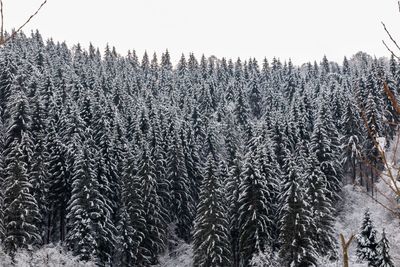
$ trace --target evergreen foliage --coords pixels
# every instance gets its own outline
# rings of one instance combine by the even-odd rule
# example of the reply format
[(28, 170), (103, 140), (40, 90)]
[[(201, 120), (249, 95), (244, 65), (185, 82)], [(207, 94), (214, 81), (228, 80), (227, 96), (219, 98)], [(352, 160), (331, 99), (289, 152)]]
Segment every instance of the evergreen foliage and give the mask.
[(357, 236), (357, 248), (356, 252), (359, 259), (362, 260), (366, 260), (370, 266), (375, 266), (373, 265), (378, 258), (377, 247), (378, 243), (376, 235), (376, 231), (374, 226), (370, 217), (370, 212), (366, 209), (360, 230), (360, 232)]
[(374, 266), (379, 267), (394, 267), (394, 264), (389, 253), (390, 251), (389, 252), (390, 247), (389, 246), (389, 242), (386, 236), (386, 234), (384, 230), (383, 230), (381, 239), (378, 243), (377, 248), (378, 255)]
[[(310, 62), (300, 66), (274, 58), (259, 65), (255, 58), (234, 60), (182, 55), (176, 68), (167, 50), (161, 55), (144, 53), (140, 61), (134, 50), (121, 57), (113, 47), (107, 46), (103, 54), (91, 44), (87, 51), (79, 44), (69, 49), (65, 43), (45, 42), (37, 31), (29, 38), (22, 33), (0, 48), (0, 241), (12, 256), (19, 249), (32, 249), (42, 245), (61, 242), (82, 260), (94, 259), (99, 266), (150, 266), (158, 263), (161, 253), (174, 253), (175, 246), (182, 242), (193, 244), (196, 266), (248, 266), (255, 255), (279, 254), (285, 266), (315, 266), (318, 257), (335, 256), (335, 244), (332, 232), (342, 186), (348, 182), (347, 175), (352, 175), (352, 182), (371, 189), (377, 177), (360, 156), (365, 156), (379, 171), (384, 167), (374, 161), (378, 155), (373, 140), (387, 134), (388, 143), (397, 129), (386, 125), (382, 121), (397, 123), (398, 119), (383, 88), (382, 81), (386, 81), (390, 91), (398, 99), (399, 69), (397, 60), (377, 61), (363, 52), (343, 60), (343, 67), (323, 57), (322, 62)], [(387, 241), (377, 243), (367, 220), (358, 239), (360, 258), (373, 258), (374, 251), (387, 255)], [(380, 261), (390, 262), (386, 256)]]

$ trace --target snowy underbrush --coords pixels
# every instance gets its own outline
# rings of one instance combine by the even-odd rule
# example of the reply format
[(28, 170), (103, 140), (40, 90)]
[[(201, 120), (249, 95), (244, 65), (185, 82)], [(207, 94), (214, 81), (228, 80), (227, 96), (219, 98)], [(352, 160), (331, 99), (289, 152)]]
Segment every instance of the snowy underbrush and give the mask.
[[(339, 234), (342, 233), (345, 237), (347, 241), (352, 234), (356, 234), (359, 233), (365, 210), (369, 209), (372, 221), (375, 227), (379, 239), (383, 228), (387, 234), (386, 235), (390, 243), (390, 253), (394, 262), (395, 266), (400, 266), (400, 223), (398, 218), (392, 213), (383, 207), (359, 188), (348, 185), (343, 188), (343, 199), (341, 203), (341, 211), (337, 219), (335, 227), (338, 244), (338, 254), (341, 260), (337, 263), (333, 263), (321, 266), (333, 267), (342, 266), (341, 246), (339, 243)], [(349, 250), (350, 260), (350, 266), (358, 267), (359, 266), (367, 266), (367, 262), (361, 263), (357, 261), (356, 252), (356, 240), (354, 240), (351, 245)], [(391, 208), (396, 208), (393, 203), (389, 203), (389, 200), (383, 196), (377, 195), (377, 200)], [(384, 192), (390, 192), (386, 184), (382, 180), (376, 184), (379, 191)]]
[(160, 263), (156, 266), (159, 267), (189, 267), (193, 266), (193, 255), (192, 246), (182, 241), (181, 240), (178, 244), (177, 242), (175, 249), (174, 248), (172, 252), (167, 252), (159, 258)]
[(90, 262), (81, 262), (78, 258), (73, 256), (70, 252), (66, 251), (62, 246), (58, 245), (49, 245), (41, 248), (35, 251), (31, 252), (26, 251), (22, 250), (17, 252), (15, 256), (15, 265), (12, 265), (11, 259), (4, 251), (0, 246), (0, 267), (16, 266), (17, 267), (57, 267), (61, 266), (68, 267), (95, 267), (96, 265)]

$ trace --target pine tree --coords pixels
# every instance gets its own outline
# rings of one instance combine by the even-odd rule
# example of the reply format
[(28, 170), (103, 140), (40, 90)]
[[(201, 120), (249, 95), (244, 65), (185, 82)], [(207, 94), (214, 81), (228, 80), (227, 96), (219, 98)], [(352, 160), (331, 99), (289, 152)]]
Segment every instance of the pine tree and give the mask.
[(279, 254), (285, 264), (285, 265), (294, 267), (307, 266), (316, 266), (317, 258), (316, 244), (312, 237), (312, 231), (316, 228), (305, 193), (305, 189), (300, 180), (299, 177), (301, 171), (292, 157), (292, 154), (288, 154), (288, 156), (285, 160), (285, 172), (282, 186), (281, 201), (282, 205), (280, 209), (280, 234), (279, 238), (280, 246)]
[(335, 249), (335, 245), (334, 230), (333, 226), (334, 222), (334, 207), (327, 191), (327, 181), (323, 172), (321, 171), (319, 163), (314, 154), (310, 153), (305, 163), (306, 164), (303, 176), (305, 181), (306, 195), (308, 198), (313, 220), (316, 227), (311, 237), (318, 246), (316, 249), (319, 255), (334, 255)]
[(363, 137), (364, 137), (362, 128), (361, 119), (356, 111), (356, 108), (352, 102), (348, 100), (346, 109), (342, 119), (342, 132), (343, 134), (342, 143), (344, 147), (343, 155), (344, 157), (344, 169), (350, 169), (353, 183), (355, 183), (356, 178), (357, 174), (357, 164), (361, 155), (362, 149)]
[(92, 147), (90, 139), (80, 147), (74, 166), (72, 182), (72, 191), (71, 198), (68, 204), (68, 231), (66, 240), (68, 245), (77, 256), (78, 254), (81, 259), (86, 261), (95, 257), (100, 265), (108, 265), (111, 261), (110, 249), (107, 245), (112, 246), (115, 244), (113, 227), (109, 212), (110, 207), (108, 207), (103, 195), (100, 194), (100, 186), (96, 176)]
[(166, 218), (165, 211), (162, 206), (158, 195), (157, 194), (157, 185), (155, 165), (150, 156), (147, 146), (144, 144), (142, 147), (142, 152), (138, 164), (138, 169), (135, 180), (137, 180), (140, 185), (139, 190), (141, 190), (141, 196), (143, 200), (143, 213), (146, 224), (145, 234), (140, 246), (140, 247), (149, 252), (149, 263), (153, 264), (157, 263), (157, 255), (165, 250), (166, 240), (166, 228), (167, 222), (163, 221)]
[(48, 243), (49, 241), (47, 238), (46, 231), (49, 226), (47, 224), (47, 220), (49, 216), (49, 208), (48, 187), (49, 183), (48, 179), (49, 175), (48, 170), (48, 154), (46, 150), (46, 127), (43, 108), (39, 97), (34, 104), (34, 108), (32, 116), (32, 137), (33, 145), (31, 170), (30, 179), (33, 187), (32, 194), (36, 199), (41, 217), (41, 221), (39, 225), (43, 243)]
[(67, 162), (68, 154), (68, 150), (59, 137), (54, 126), (52, 125), (46, 138), (46, 142), (48, 146), (48, 169), (49, 173), (48, 184), (49, 192), (48, 199), (50, 203), (48, 203), (50, 211), (48, 217), (48, 230), (46, 243), (53, 241), (64, 241), (66, 234), (66, 218), (68, 202), (71, 196), (71, 186), (72, 166), (68, 166)]
[(131, 232), (133, 242), (131, 243), (132, 247), (133, 258), (131, 260), (133, 265), (144, 266), (150, 265), (151, 254), (145, 247), (141, 246), (146, 234), (146, 225), (144, 205), (144, 200), (140, 180), (137, 179), (137, 157), (133, 151), (130, 151), (127, 158), (123, 181), (125, 186), (122, 195), (128, 216), (127, 220), (130, 221), (133, 229)]
[[(0, 157), (0, 183), (3, 184), (5, 183), (4, 178), (5, 165), (4, 158), (4, 131), (5, 131), (2, 119), (0, 117), (0, 152), (1, 150)], [(0, 242), (3, 242), (5, 234), (4, 223), (4, 189), (1, 189), (0, 192)]]
[(138, 246), (138, 242), (136, 232), (131, 221), (128, 212), (124, 206), (120, 208), (121, 214), (119, 215), (120, 219), (117, 225), (117, 230), (119, 234), (119, 237), (117, 245), (116, 260), (117, 266), (126, 267), (133, 266), (136, 261), (137, 250)]
[(4, 224), (5, 232), (4, 243), (7, 250), (12, 255), (20, 248), (30, 248), (41, 243), (40, 233), (38, 227), (40, 220), (40, 215), (36, 199), (32, 195), (33, 188), (29, 178), (32, 150), (32, 142), (30, 132), (31, 115), (27, 98), (23, 92), (18, 91), (13, 94), (10, 116), (6, 134), (5, 144), (3, 153), (5, 166), (4, 173)]
[(213, 266), (231, 266), (231, 249), (229, 241), (229, 228), (228, 217), (224, 189), (218, 176), (218, 165), (213, 156), (209, 155), (207, 159), (207, 166), (205, 172), (205, 176), (201, 187), (199, 204), (197, 206), (197, 214), (195, 220), (193, 234), (194, 266), (204, 267)]
[(368, 261), (369, 265), (372, 266), (377, 259), (377, 245), (376, 231), (370, 217), (370, 213), (367, 209), (364, 214), (362, 225), (360, 229), (360, 233), (357, 236), (357, 248), (356, 253), (359, 259)]
[(1, 53), (0, 62), (1, 66), (0, 79), (0, 98), (1, 116), (4, 122), (9, 117), (8, 110), (7, 106), (10, 104), (12, 92), (11, 87), (13, 83), (17, 71), (17, 67), (14, 60), (12, 52), (8, 49)]
[(376, 261), (374, 264), (374, 266), (379, 267), (393, 267), (395, 266), (393, 262), (389, 253), (389, 242), (387, 238), (386, 239), (386, 234), (384, 230), (383, 229), (381, 240), (378, 242), (377, 247), (377, 253), (378, 253)]
[(328, 196), (334, 204), (339, 199), (339, 195), (342, 178), (342, 168), (340, 159), (339, 148), (338, 133), (329, 115), (326, 103), (322, 103), (320, 107), (319, 113), (314, 126), (314, 130), (311, 136), (310, 151), (315, 154), (327, 181), (327, 190)]
[(177, 226), (177, 236), (188, 242), (191, 238), (191, 231), (195, 209), (192, 195), (190, 191), (190, 185), (187, 172), (181, 140), (178, 135), (177, 130), (173, 130), (172, 142), (170, 145), (168, 153), (167, 170), (168, 181), (171, 185), (171, 192), (172, 196), (170, 209), (173, 221), (175, 221)]
[(239, 229), (238, 220), (239, 214), (238, 212), (239, 206), (238, 202), (240, 194), (239, 188), (240, 182), (240, 175), (242, 171), (242, 159), (239, 151), (237, 133), (234, 129), (233, 120), (232, 115), (228, 121), (226, 132), (225, 147), (227, 151), (227, 155), (226, 158), (228, 166), (228, 178), (226, 184), (225, 184), (229, 209), (230, 234), (232, 251), (233, 259), (232, 266), (239, 266), (240, 253), (239, 252)]
[(30, 192), (32, 191), (32, 186), (29, 182), (24, 157), (20, 152), (21, 147), (17, 145), (10, 153), (7, 162), (4, 199), (4, 221), (5, 233), (4, 244), (8, 252), (13, 256), (17, 249), (32, 249), (32, 246), (39, 245), (41, 241), (40, 233), (37, 226), (40, 220), (40, 216), (36, 200), (35, 199)]
[(270, 217), (272, 207), (268, 205), (271, 194), (267, 185), (265, 174), (260, 171), (260, 162), (257, 153), (257, 137), (255, 137), (248, 143), (248, 152), (246, 155), (243, 170), (240, 176), (241, 181), (239, 187), (240, 196), (238, 200), (239, 207), (238, 212), (239, 216), (238, 220), (240, 260), (242, 264), (247, 265), (251, 259), (254, 253), (265, 250), (267, 246), (272, 245), (271, 230), (272, 220)]

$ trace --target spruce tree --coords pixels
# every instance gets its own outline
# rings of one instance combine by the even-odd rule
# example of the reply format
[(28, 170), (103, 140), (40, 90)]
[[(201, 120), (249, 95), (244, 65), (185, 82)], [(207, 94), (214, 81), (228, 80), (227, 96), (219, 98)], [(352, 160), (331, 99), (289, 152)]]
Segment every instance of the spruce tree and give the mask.
[(87, 261), (95, 257), (99, 265), (109, 265), (111, 261), (111, 256), (108, 245), (111, 246), (115, 245), (113, 225), (109, 213), (110, 207), (108, 207), (103, 195), (100, 194), (100, 186), (96, 176), (93, 152), (90, 139), (79, 148), (73, 171), (71, 199), (68, 204), (67, 213), (68, 224), (67, 243), (71, 250), (83, 260)]
[[(0, 119), (0, 169), (0, 183), (4, 185), (4, 170), (5, 166), (4, 157), (4, 131), (5, 131), (3, 122), (1, 118)], [(3, 242), (5, 232), (4, 225), (4, 207), (3, 209), (4, 203), (4, 189), (0, 189), (0, 242)]]
[(155, 166), (150, 156), (147, 146), (144, 144), (142, 147), (142, 152), (138, 164), (138, 169), (135, 180), (139, 181), (140, 187), (137, 189), (141, 190), (141, 196), (143, 200), (143, 213), (146, 224), (145, 234), (140, 246), (140, 247), (149, 252), (149, 263), (153, 264), (157, 263), (157, 255), (165, 250), (166, 240), (166, 228), (167, 222), (164, 221), (166, 215), (162, 213), (166, 212), (161, 204), (159, 196), (157, 194), (157, 183)]
[(195, 218), (193, 234), (194, 266), (202, 267), (215, 266), (231, 266), (232, 262), (232, 257), (229, 239), (229, 231), (228, 214), (226, 204), (224, 188), (222, 186), (219, 175), (218, 165), (213, 156), (209, 155), (207, 159), (207, 165), (203, 182), (201, 186), (199, 201), (197, 208), (197, 213)]
[(316, 249), (319, 255), (334, 255), (335, 251), (335, 245), (334, 230), (333, 226), (334, 222), (334, 207), (327, 191), (327, 181), (325, 176), (321, 169), (318, 161), (313, 153), (310, 153), (305, 163), (306, 164), (303, 175), (305, 182), (307, 200), (309, 203), (312, 216), (316, 228), (314, 229), (311, 237), (318, 246)]
[(376, 261), (374, 264), (375, 267), (393, 267), (395, 266), (389, 253), (390, 245), (389, 247), (389, 242), (386, 236), (385, 230), (383, 230), (382, 233), (381, 239), (378, 243), (377, 248), (377, 253), (378, 253)]
[(272, 219), (270, 218), (272, 206), (268, 205), (271, 194), (267, 185), (265, 174), (260, 169), (260, 160), (257, 151), (257, 137), (255, 137), (248, 143), (248, 153), (246, 154), (245, 161), (242, 172), (240, 175), (239, 195), (238, 204), (239, 205), (238, 212), (239, 216), (238, 220), (240, 261), (242, 264), (247, 265), (251, 259), (254, 253), (262, 251), (272, 243), (271, 236), (271, 231)]
[(175, 221), (177, 226), (177, 235), (186, 241), (190, 241), (193, 220), (195, 209), (193, 200), (193, 196), (190, 191), (190, 184), (186, 167), (185, 162), (184, 154), (181, 141), (177, 132), (178, 131), (174, 129), (172, 133), (173, 134), (167, 157), (168, 157), (167, 166), (167, 178), (171, 186), (171, 203), (170, 209), (173, 221)]
[(317, 258), (316, 243), (312, 236), (312, 232), (316, 227), (309, 207), (304, 186), (299, 179), (301, 171), (293, 157), (293, 154), (289, 154), (285, 161), (285, 172), (282, 186), (280, 216), (280, 234), (279, 239), (280, 247), (279, 254), (286, 266), (300, 267), (301, 266), (316, 266)]
[(118, 237), (117, 249), (115, 263), (116, 261), (117, 266), (126, 267), (132, 266), (136, 263), (136, 258), (138, 245), (138, 241), (136, 233), (125, 206), (120, 207), (119, 221), (117, 225)]
[(3, 206), (4, 214), (4, 226), (5, 230), (4, 243), (7, 251), (13, 255), (18, 248), (32, 248), (32, 246), (39, 245), (41, 241), (40, 232), (38, 228), (40, 217), (39, 209), (36, 200), (33, 195), (33, 187), (29, 178), (31, 167), (32, 148), (33, 146), (30, 132), (31, 128), (31, 115), (28, 100), (21, 87), (13, 88), (14, 92), (11, 100), (9, 117), (5, 139), (3, 154), (4, 166), (4, 202)]
[(319, 113), (314, 126), (314, 130), (311, 136), (310, 151), (315, 154), (327, 181), (327, 194), (334, 204), (339, 198), (340, 187), (342, 182), (342, 168), (340, 158), (339, 150), (338, 133), (335, 126), (332, 122), (331, 116), (329, 115), (326, 103), (322, 103), (320, 107)]
[(360, 232), (357, 236), (357, 246), (356, 253), (359, 259), (368, 261), (370, 266), (375, 266), (373, 265), (377, 259), (378, 254), (377, 251), (377, 243), (376, 232), (375, 228), (371, 219), (369, 210), (365, 210), (364, 216), (360, 230)]
[(130, 233), (133, 234), (131, 237), (133, 241), (131, 244), (133, 249), (131, 250), (133, 258), (129, 260), (134, 261), (133, 265), (144, 266), (150, 265), (151, 259), (151, 253), (146, 248), (141, 245), (147, 233), (144, 204), (144, 199), (142, 193), (141, 181), (138, 179), (137, 172), (137, 156), (134, 151), (130, 151), (127, 156), (126, 165), (123, 178), (124, 183), (124, 187), (122, 194), (128, 217), (127, 220), (130, 221), (133, 229)]

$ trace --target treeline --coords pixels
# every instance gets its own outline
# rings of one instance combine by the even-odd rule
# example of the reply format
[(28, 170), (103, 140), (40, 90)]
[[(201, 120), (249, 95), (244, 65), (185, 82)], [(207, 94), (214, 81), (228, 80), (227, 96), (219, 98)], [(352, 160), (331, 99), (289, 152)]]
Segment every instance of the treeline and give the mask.
[(46, 244), (60, 242), (83, 260), (94, 260), (100, 266), (148, 266), (157, 264), (159, 254), (173, 250), (179, 239), (193, 244), (194, 266), (248, 266), (254, 254), (265, 251), (278, 254), (283, 266), (314, 266), (320, 256), (337, 258), (333, 225), (342, 186), (346, 182), (359, 183), (373, 193), (374, 167), (380, 168), (374, 138), (380, 136), (392, 138), (398, 118), (382, 87), (385, 81), (396, 98), (399, 93), (398, 64), (395, 60), (378, 60), (360, 52), (340, 65), (323, 58), (321, 63), (308, 63), (298, 67), (275, 58), (270, 63), (266, 60), (259, 64), (254, 58), (246, 61), (189, 56), (183, 56), (174, 68), (167, 50), (158, 58), (145, 53), (141, 59), (133, 51), (122, 57), (112, 48), (106, 47), (103, 55), (91, 45), (87, 51), (77, 44), (70, 50), (65, 43), (45, 42), (37, 31), (29, 37), (22, 35), (0, 48), (0, 176), (1, 192), (0, 235), (2, 244), (11, 256), (19, 249), (31, 250)]

